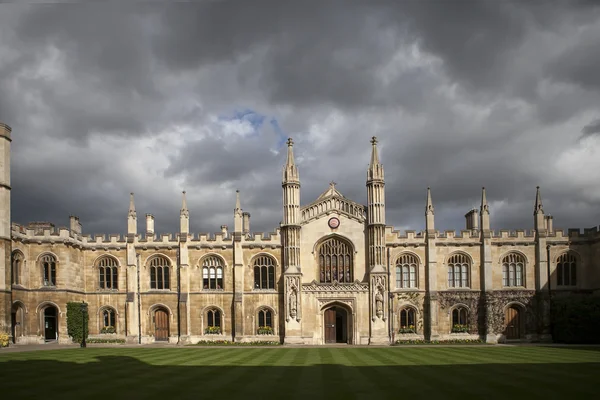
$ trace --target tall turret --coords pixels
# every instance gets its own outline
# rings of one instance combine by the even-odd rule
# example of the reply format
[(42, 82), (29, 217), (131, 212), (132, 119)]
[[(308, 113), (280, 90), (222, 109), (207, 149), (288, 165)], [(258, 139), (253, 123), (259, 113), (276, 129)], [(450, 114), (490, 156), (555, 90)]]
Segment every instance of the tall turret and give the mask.
[(300, 260), (300, 183), (298, 170), (295, 163), (293, 148), (293, 141), (290, 137), (287, 142), (287, 159), (283, 171), (282, 183), (283, 195), (283, 221), (281, 227), (281, 232), (283, 251), (284, 285), (285, 295), (284, 299), (285, 315), (285, 343), (303, 343), (302, 332), (300, 324), (302, 313), (301, 279), (302, 279)]
[(544, 211), (541, 197), (540, 188), (538, 185), (536, 188), (536, 196), (534, 208), (534, 227), (537, 232), (542, 232), (540, 231), (546, 232), (546, 224)]
[(370, 164), (368, 169), (366, 186), (367, 190), (367, 240), (369, 248), (368, 258), (371, 316), (370, 344), (386, 344), (389, 339), (389, 328), (386, 323), (388, 315), (388, 299), (389, 285), (386, 265), (385, 218), (385, 210), (384, 169), (379, 160), (376, 137), (372, 137), (371, 142), (372, 147)]
[(490, 221), (489, 208), (487, 200), (485, 187), (482, 187), (482, 194), (480, 210), (480, 222), (481, 230), (485, 232), (490, 232)]
[(432, 233), (435, 229), (434, 222), (434, 207), (432, 202), (431, 191), (429, 187), (427, 189), (427, 194), (425, 214), (426, 218), (426, 230), (429, 234), (430, 230)]
[(0, 122), (0, 225), (0, 332), (10, 330), (11, 320), (11, 298), (10, 294), (11, 282), (11, 267), (10, 263), (12, 251), (11, 234), (11, 189), (10, 172), (11, 128)]

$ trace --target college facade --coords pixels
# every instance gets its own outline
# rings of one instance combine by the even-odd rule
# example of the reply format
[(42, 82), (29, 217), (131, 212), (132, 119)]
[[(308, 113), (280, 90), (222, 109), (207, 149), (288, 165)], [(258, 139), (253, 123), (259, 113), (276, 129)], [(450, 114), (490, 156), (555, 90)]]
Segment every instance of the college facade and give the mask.
[(550, 340), (550, 299), (554, 296), (583, 296), (600, 294), (600, 235), (597, 228), (564, 232), (553, 228), (553, 218), (544, 211), (539, 189), (533, 200), (534, 230), (492, 231), (490, 225), (490, 208), (483, 188), (480, 208), (467, 212), (465, 230), (440, 232), (434, 228), (434, 205), (428, 188), (425, 203), (425, 232), (399, 232), (386, 224), (385, 179), (375, 137), (371, 141), (371, 159), (366, 178), (367, 206), (344, 197), (332, 183), (316, 200), (303, 206), (300, 202), (300, 175), (294, 159), (292, 139), (287, 141), (287, 160), (283, 170), (283, 220), (278, 229), (268, 234), (250, 232), (250, 214), (242, 210), (238, 192), (233, 217), (233, 230), (224, 225), (217, 235), (190, 233), (189, 212), (183, 192), (179, 233), (156, 236), (153, 216), (147, 213), (145, 232), (140, 234), (133, 193), (130, 200), (126, 235), (83, 235), (79, 218), (70, 216), (69, 228), (56, 228), (51, 223), (10, 224), (10, 158), (11, 128), (0, 123), (0, 297), (0, 324), (11, 333), (16, 343), (71, 342), (67, 332), (66, 304), (71, 301), (88, 303), (90, 336), (139, 343), (166, 341), (174, 343), (195, 343), (202, 340), (275, 341), (292, 344), (387, 344), (394, 340), (417, 339), (445, 340), (459, 338), (483, 339), (488, 342)]

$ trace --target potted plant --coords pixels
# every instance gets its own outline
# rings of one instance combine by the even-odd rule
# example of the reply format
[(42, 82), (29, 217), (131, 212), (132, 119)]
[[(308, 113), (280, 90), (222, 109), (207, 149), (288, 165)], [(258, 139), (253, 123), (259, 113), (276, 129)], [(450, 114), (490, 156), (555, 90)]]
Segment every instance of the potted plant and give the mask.
[(401, 334), (405, 334), (416, 333), (416, 330), (414, 325), (409, 325), (407, 326), (401, 326), (399, 330), (400, 335)]
[(272, 335), (273, 333), (273, 328), (269, 326), (260, 326), (257, 331), (258, 335)]
[(205, 334), (212, 335), (216, 335), (221, 334), (221, 328), (217, 326), (210, 326), (205, 329)]
[(468, 333), (468, 325), (464, 324), (454, 324), (452, 328), (452, 333)]

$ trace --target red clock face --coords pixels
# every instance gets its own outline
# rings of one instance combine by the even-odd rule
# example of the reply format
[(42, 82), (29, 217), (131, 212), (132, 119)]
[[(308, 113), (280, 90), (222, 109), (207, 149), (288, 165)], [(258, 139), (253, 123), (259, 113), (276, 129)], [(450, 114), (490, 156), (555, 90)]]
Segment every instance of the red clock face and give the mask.
[(335, 217), (329, 219), (328, 224), (330, 228), (334, 229), (338, 227), (339, 227), (340, 223), (339, 219)]

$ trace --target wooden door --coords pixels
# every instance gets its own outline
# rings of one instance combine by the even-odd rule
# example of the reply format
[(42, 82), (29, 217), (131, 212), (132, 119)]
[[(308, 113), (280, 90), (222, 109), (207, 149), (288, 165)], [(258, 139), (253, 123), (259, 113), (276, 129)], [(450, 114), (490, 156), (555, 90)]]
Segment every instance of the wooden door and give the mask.
[(336, 343), (336, 313), (335, 308), (330, 308), (325, 311), (324, 319), (325, 325), (325, 343)]
[(518, 309), (514, 307), (509, 307), (506, 311), (506, 339), (520, 339), (520, 313)]
[(56, 308), (52, 307), (47, 307), (44, 311), (44, 336), (46, 340), (57, 340), (57, 319), (56, 314), (57, 316)]
[(169, 326), (168, 315), (165, 310), (160, 309), (155, 311), (155, 341), (167, 341), (169, 334)]

